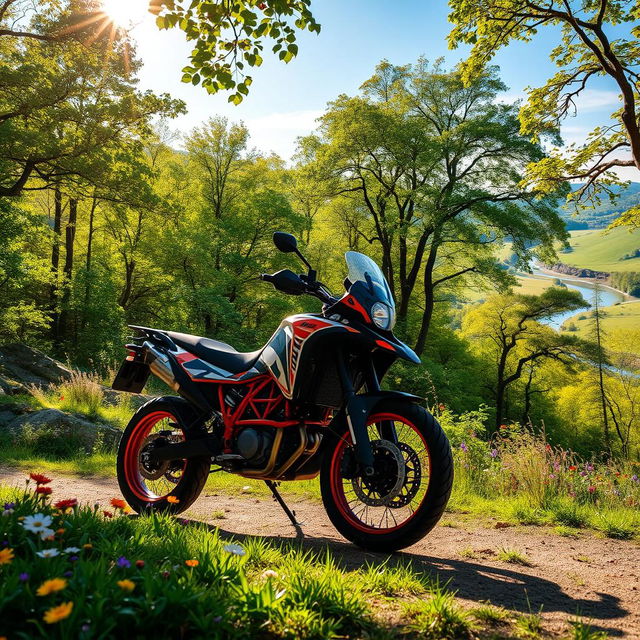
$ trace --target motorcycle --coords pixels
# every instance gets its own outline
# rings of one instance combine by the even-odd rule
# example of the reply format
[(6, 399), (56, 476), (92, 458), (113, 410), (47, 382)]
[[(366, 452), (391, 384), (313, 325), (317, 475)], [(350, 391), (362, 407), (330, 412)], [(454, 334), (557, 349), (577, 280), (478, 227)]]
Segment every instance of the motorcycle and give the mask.
[(294, 236), (278, 231), (273, 236), (275, 246), (283, 253), (296, 253), (308, 270), (300, 275), (288, 269), (259, 276), (285, 295), (311, 294), (323, 302), (322, 312), (298, 314), (285, 318), (264, 347), (246, 354), (223, 342), (203, 337), (130, 324), (137, 336), (126, 348), (127, 354), (112, 385), (115, 390), (140, 393), (152, 373), (179, 395), (154, 398), (138, 409), (124, 431), (117, 455), (117, 476), (122, 493), (135, 512), (151, 509), (177, 514), (187, 509), (199, 496), (211, 472), (221, 471), (264, 481), (295, 526), (299, 526), (277, 489), (280, 482), (320, 477), (321, 500), (332, 523), (345, 538), (368, 550), (391, 551), (407, 547), (424, 537), (440, 519), (450, 495), (453, 478), (451, 446), (437, 421), (422, 405), (422, 398), (405, 392), (382, 390), (379, 383), (393, 362), (399, 358), (418, 364), (418, 355), (394, 336), (395, 306), (388, 283), (376, 263), (365, 255), (350, 250), (345, 254), (348, 270), (344, 295), (334, 298), (299, 250)]

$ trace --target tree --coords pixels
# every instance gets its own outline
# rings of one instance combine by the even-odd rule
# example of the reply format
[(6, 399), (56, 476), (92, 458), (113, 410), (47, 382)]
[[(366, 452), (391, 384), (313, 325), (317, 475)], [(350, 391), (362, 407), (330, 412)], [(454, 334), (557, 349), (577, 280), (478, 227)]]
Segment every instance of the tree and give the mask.
[(493, 380), (489, 385), (495, 400), (496, 410), (496, 429), (508, 418), (505, 409), (506, 393), (510, 386), (519, 381), (524, 374), (532, 371), (531, 367), (546, 359), (556, 360), (568, 366), (576, 364), (576, 357), (591, 352), (588, 343), (574, 336), (559, 333), (540, 323), (556, 314), (575, 310), (587, 306), (580, 293), (572, 290), (551, 287), (538, 296), (518, 294), (495, 295), (484, 303), (470, 310), (463, 319), (463, 335), (472, 341), (476, 348), (485, 353), (494, 367)]
[(525, 166), (543, 157), (540, 147), (519, 134), (515, 108), (495, 102), (496, 94), (505, 88), (492, 68), (465, 87), (459, 70), (447, 73), (438, 62), (433, 68), (421, 59), (416, 66), (396, 67), (383, 60), (372, 77), (362, 85), (363, 96), (338, 96), (323, 116), (317, 138), (303, 140), (303, 148), (313, 150), (316, 173), (325, 179), (319, 190), (352, 200), (355, 216), (347, 210), (342, 217), (348, 230), (365, 214), (365, 225), (358, 222), (357, 235), (380, 249), (383, 270), (398, 301), (398, 320), (406, 324), (411, 301), (415, 298), (423, 305), (422, 317), (415, 331), (415, 351), (423, 353), (436, 301), (472, 274), (506, 286), (510, 278), (493, 259), (493, 247), (508, 236), (523, 264), (530, 258), (532, 241), (539, 243), (538, 252), (552, 251), (553, 241), (567, 235), (554, 207), (556, 201), (520, 186)]
[(210, 94), (223, 90), (232, 90), (228, 100), (238, 105), (248, 93), (253, 78), (245, 73), (247, 68), (261, 66), (266, 37), (273, 41), (272, 51), (286, 64), (297, 55), (296, 30), (305, 30), (320, 33), (320, 26), (315, 20), (310, 10), (311, 0), (233, 0), (197, 0), (190, 2), (167, 0), (151, 0), (149, 9), (158, 14), (157, 23), (161, 29), (176, 27), (184, 31), (188, 41), (194, 41), (194, 47), (190, 62), (183, 70), (183, 81), (196, 85), (201, 84)]
[[(597, 194), (597, 188), (620, 182), (615, 172), (618, 167), (634, 167), (640, 170), (640, 122), (637, 104), (639, 88), (640, 41), (639, 12), (637, 3), (624, 0), (451, 0), (450, 20), (456, 25), (449, 36), (449, 45), (471, 44), (471, 54), (464, 66), (464, 77), (467, 82), (480, 73), (498, 50), (515, 40), (531, 41), (542, 27), (560, 27), (561, 40), (551, 53), (551, 59), (560, 69), (543, 87), (531, 89), (520, 114), (522, 133), (536, 138), (546, 133), (554, 133), (563, 119), (575, 112), (577, 99), (597, 77), (607, 77), (613, 80), (620, 92), (622, 105), (612, 115), (613, 123), (595, 127), (583, 145), (571, 145), (564, 153), (558, 149), (530, 167), (528, 178), (541, 189), (553, 189), (559, 180), (580, 180), (584, 184), (570, 196), (580, 202)], [(620, 220), (626, 223), (640, 225), (640, 208), (632, 207)], [(620, 29), (620, 25), (629, 25), (626, 37), (613, 38), (613, 28)]]
[(591, 329), (592, 337), (596, 346), (596, 365), (598, 373), (598, 386), (602, 411), (602, 421), (605, 446), (609, 455), (611, 452), (611, 443), (607, 402), (604, 380), (604, 369), (606, 362), (606, 358), (604, 350), (603, 342), (605, 335), (602, 325), (603, 314), (601, 306), (601, 290), (599, 284), (595, 283), (594, 302), (592, 316), (593, 320)]

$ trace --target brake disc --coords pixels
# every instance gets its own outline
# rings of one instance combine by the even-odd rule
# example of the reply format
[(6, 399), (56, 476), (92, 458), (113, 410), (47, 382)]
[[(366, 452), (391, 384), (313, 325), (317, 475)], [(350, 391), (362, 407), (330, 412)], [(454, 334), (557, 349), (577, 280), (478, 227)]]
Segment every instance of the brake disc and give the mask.
[(398, 494), (388, 505), (391, 508), (400, 508), (410, 503), (416, 495), (421, 485), (422, 479), (422, 466), (417, 452), (411, 447), (405, 443), (401, 442), (397, 445), (404, 455), (405, 480)]
[(387, 506), (399, 495), (405, 483), (405, 461), (400, 448), (388, 440), (377, 440), (371, 442), (374, 460), (374, 475), (365, 477), (357, 476), (351, 480), (353, 489), (360, 501), (369, 506)]
[(156, 433), (148, 436), (145, 439), (139, 455), (139, 470), (142, 477), (148, 480), (159, 480), (169, 469), (170, 461), (164, 461), (154, 464), (151, 460), (151, 450), (158, 445), (156, 441), (160, 438), (164, 439), (166, 445), (167, 439), (162, 433)]

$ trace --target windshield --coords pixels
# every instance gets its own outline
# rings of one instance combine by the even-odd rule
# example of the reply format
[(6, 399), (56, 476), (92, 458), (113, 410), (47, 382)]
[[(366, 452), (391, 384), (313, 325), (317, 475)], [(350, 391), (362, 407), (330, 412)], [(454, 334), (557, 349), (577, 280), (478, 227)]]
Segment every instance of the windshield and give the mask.
[(390, 308), (391, 314), (391, 326), (393, 326), (395, 319), (395, 304), (388, 284), (381, 270), (375, 262), (365, 255), (354, 251), (349, 251), (344, 254), (348, 268), (348, 279), (352, 284), (359, 281), (371, 286), (373, 296), (379, 301), (385, 304)]

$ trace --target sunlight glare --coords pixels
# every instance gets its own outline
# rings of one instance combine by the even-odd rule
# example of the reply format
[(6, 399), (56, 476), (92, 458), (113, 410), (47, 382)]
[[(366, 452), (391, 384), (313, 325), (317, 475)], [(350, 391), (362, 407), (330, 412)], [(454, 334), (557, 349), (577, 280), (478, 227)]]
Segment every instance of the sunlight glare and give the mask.
[(148, 13), (148, 0), (102, 0), (102, 8), (104, 12), (115, 25), (122, 28), (128, 28), (134, 26), (142, 21)]

